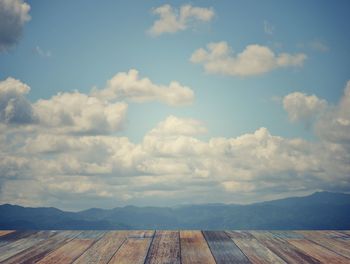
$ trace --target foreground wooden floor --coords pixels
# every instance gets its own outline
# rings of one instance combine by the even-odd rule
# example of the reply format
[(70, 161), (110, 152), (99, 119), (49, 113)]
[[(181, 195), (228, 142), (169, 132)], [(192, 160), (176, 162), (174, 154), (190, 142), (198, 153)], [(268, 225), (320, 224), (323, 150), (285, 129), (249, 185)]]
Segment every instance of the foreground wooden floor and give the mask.
[(185, 263), (198, 263), (202, 264), (213, 263), (327, 263), (350, 263), (350, 231), (158, 231), (149, 230), (145, 231), (0, 231), (0, 263), (124, 263), (128, 264), (149, 263), (167, 263), (172, 264)]

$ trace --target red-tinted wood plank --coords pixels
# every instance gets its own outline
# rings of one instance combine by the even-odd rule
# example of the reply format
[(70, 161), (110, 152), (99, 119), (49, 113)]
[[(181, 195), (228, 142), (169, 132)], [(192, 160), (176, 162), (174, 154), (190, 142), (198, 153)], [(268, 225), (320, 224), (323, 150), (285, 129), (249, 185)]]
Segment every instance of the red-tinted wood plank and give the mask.
[(71, 263), (84, 253), (91, 245), (103, 235), (103, 233), (98, 231), (85, 231), (80, 233), (77, 237), (60, 247), (43, 258), (37, 263), (46, 264), (50, 264), (55, 263), (66, 264)]
[(151, 243), (154, 233), (154, 231), (136, 231), (131, 233), (109, 262), (109, 264), (116, 264), (114, 263), (123, 264), (127, 264), (131, 263), (136, 264), (143, 264), (145, 261), (149, 247)]
[(181, 256), (181, 260), (182, 264), (214, 264), (216, 263), (207, 243), (201, 231), (180, 231), (180, 236)]
[(0, 232), (0, 236), (3, 236), (8, 234), (14, 232), (14, 230), (1, 230)]

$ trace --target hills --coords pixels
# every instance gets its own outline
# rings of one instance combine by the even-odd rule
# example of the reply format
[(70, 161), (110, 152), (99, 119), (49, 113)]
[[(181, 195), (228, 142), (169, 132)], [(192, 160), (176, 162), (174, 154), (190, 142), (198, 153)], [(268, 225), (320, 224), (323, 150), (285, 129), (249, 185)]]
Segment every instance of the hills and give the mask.
[(246, 205), (226, 204), (214, 204), (192, 205), (173, 207), (144, 207), (128, 206), (111, 209), (102, 209), (94, 208), (78, 212), (67, 212), (54, 208), (31, 208), (8, 204), (0, 205), (0, 229), (55, 229), (59, 230), (70, 229), (80, 229), (84, 230), (93, 229), (103, 230), (116, 229), (203, 229), (207, 230), (224, 229), (267, 229), (271, 230), (306, 229), (310, 230), (325, 229), (350, 229), (350, 194), (325, 192), (317, 192), (311, 195), (303, 197), (294, 197), (265, 202)]

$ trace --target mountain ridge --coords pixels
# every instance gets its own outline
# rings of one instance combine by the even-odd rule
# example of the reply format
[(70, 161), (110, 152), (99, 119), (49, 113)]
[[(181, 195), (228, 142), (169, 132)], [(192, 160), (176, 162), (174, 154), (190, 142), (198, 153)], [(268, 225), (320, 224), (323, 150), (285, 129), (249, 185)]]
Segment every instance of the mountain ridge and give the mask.
[(283, 229), (350, 229), (350, 193), (316, 192), (310, 195), (301, 197), (292, 197), (244, 205), (236, 204), (209, 204), (187, 205), (172, 207), (159, 207), (149, 206), (145, 207), (131, 206), (117, 207), (110, 209), (92, 208), (76, 212), (63, 211), (54, 207), (25, 207), (17, 205), (6, 204), (0, 205), (0, 229), (79, 229), (83, 230), (92, 229), (183, 229)]

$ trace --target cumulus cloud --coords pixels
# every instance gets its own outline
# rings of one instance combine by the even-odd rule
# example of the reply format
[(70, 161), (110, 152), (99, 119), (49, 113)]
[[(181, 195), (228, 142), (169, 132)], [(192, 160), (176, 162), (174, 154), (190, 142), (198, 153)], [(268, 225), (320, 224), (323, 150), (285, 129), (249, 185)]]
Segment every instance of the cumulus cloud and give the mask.
[(335, 143), (340, 143), (346, 145), (350, 150), (350, 81), (348, 81), (344, 90), (344, 94), (340, 101), (336, 106), (330, 107), (328, 111), (323, 114), (318, 120), (315, 125), (315, 129), (317, 134), (322, 138), (328, 141)]
[(16, 79), (10, 77), (0, 82), (0, 122), (11, 124), (21, 124), (32, 123), (34, 120), (33, 110), (31, 105), (29, 101), (24, 97), (30, 90), (29, 86)]
[[(111, 106), (113, 114), (120, 113), (114, 104), (90, 95), (78, 93), (62, 93), (45, 100), (40, 100), (30, 105), (37, 120), (32, 126), (37, 126), (36, 130), (21, 129), (14, 131), (6, 128), (13, 125), (2, 121), (1, 125), (5, 127), (0, 135), (0, 201), (32, 205), (51, 205), (73, 209), (95, 206), (114, 206), (128, 204), (143, 204), (166, 205), (193, 202), (197, 203), (216, 202), (248, 202), (321, 190), (350, 190), (350, 140), (349, 136), (350, 128), (350, 84), (347, 84), (343, 96), (338, 104), (332, 105), (319, 98), (299, 93), (293, 93), (285, 98), (287, 109), (293, 113), (291, 120), (302, 121), (311, 118), (319, 140), (309, 141), (299, 138), (286, 138), (273, 134), (265, 127), (234, 137), (214, 137), (204, 140), (199, 137), (208, 130), (201, 121), (186, 117), (168, 116), (147, 132), (139, 143), (131, 142), (129, 138), (105, 132), (119, 128), (111, 126), (119, 121), (108, 121), (109, 115), (107, 109)], [(29, 87), (22, 83), (13, 79), (13, 84), (2, 89), (13, 91), (23, 96), (29, 92)], [(95, 122), (108, 128), (96, 131)], [(99, 111), (90, 113), (88, 109), (96, 107)]]
[(16, 44), (21, 36), (22, 31), (25, 23), (29, 21), (31, 18), (29, 14), (30, 6), (26, 3), (21, 0), (1, 0), (0, 3), (0, 52), (4, 52)]
[(110, 103), (92, 96), (76, 92), (70, 92), (60, 93), (46, 100), (41, 99), (34, 103), (32, 103), (24, 97), (30, 92), (30, 87), (20, 81), (13, 78), (8, 78), (0, 82), (0, 122), (7, 124), (20, 125), (32, 125), (32, 128), (43, 129), (50, 129), (56, 133), (101, 134), (119, 131), (122, 127), (125, 117), (128, 105), (123, 102)]
[(301, 67), (306, 59), (306, 55), (302, 53), (294, 54), (284, 53), (276, 54), (268, 47), (255, 44), (247, 46), (241, 53), (235, 54), (226, 42), (222, 41), (223, 42), (209, 43), (206, 48), (197, 49), (191, 56), (190, 61), (193, 63), (202, 64), (206, 72), (211, 73), (216, 73), (234, 76), (249, 76), (262, 74), (278, 68), (291, 67)]
[(309, 124), (326, 109), (328, 104), (325, 100), (321, 99), (314, 95), (308, 95), (304, 93), (298, 92), (294, 92), (289, 94), (283, 98), (283, 108), (287, 111), (288, 115), (290, 121), (295, 122), (301, 121), (305, 123), (305, 124)]
[(151, 28), (148, 31), (151, 35), (156, 36), (160, 35), (164, 33), (174, 33), (178, 31), (183, 31), (190, 27), (193, 27), (195, 22), (207, 22), (211, 20), (214, 16), (214, 11), (210, 8), (195, 7), (189, 4), (181, 6), (179, 10), (178, 10), (167, 4), (162, 6), (161, 6), (154, 9), (153, 12), (155, 15), (159, 15), (159, 19), (155, 21)]
[[(90, 206), (92, 198), (98, 207), (107, 202), (111, 206), (122, 203), (149, 203), (165, 205), (188, 201), (209, 202), (213, 199), (226, 202), (233, 202), (233, 195), (236, 203), (262, 199), (263, 195), (281, 194), (285, 195), (322, 189), (337, 188), (350, 189), (350, 182), (347, 176), (350, 172), (348, 161), (350, 150), (341, 144), (326, 141), (312, 142), (297, 138), (289, 139), (273, 135), (265, 128), (260, 128), (253, 132), (230, 138), (212, 138), (207, 141), (200, 140), (196, 136), (207, 131), (199, 120), (169, 116), (149, 131), (141, 142), (137, 144), (130, 142), (128, 138), (109, 135), (87, 136), (79, 136), (45, 133), (23, 135), (25, 140), (17, 141), (15, 156), (0, 166), (0, 170), (7, 171), (7, 178), (3, 178), (3, 189), (1, 199), (5, 200), (16, 196), (13, 190), (20, 191), (24, 180), (36, 182), (38, 187), (37, 194), (25, 193), (33, 204), (41, 192), (42, 198), (50, 194), (51, 203), (63, 205), (73, 198), (84, 197), (89, 203), (78, 206)], [(18, 177), (24, 170), (26, 177)], [(216, 193), (215, 197), (207, 194)], [(5, 139), (1, 144), (7, 144)], [(10, 176), (8, 171), (14, 171)]]
[(33, 107), (41, 125), (53, 128), (60, 132), (83, 133), (97, 134), (104, 133), (108, 133), (120, 130), (126, 114), (127, 108), (127, 104), (122, 102), (110, 103), (88, 95), (77, 92), (71, 93), (60, 93), (47, 100), (42, 99), (36, 102)]
[(313, 126), (316, 133), (323, 141), (331, 142), (339, 144), (346, 144), (350, 143), (350, 81), (348, 81), (344, 90), (344, 94), (338, 104), (334, 105), (329, 104), (326, 100), (321, 99), (314, 95), (307, 95), (303, 93), (297, 92), (292, 93), (284, 97), (283, 102), (284, 109), (287, 111), (289, 118), (292, 122), (300, 121)]
[(153, 129), (147, 134), (150, 134), (160, 136), (164, 135), (171, 136), (182, 135), (191, 136), (201, 134), (207, 132), (207, 130), (200, 121), (195, 119), (189, 118), (181, 118), (174, 116), (170, 116), (165, 119), (165, 120), (161, 122)]
[(161, 85), (153, 83), (149, 78), (140, 78), (137, 70), (133, 69), (128, 72), (121, 72), (117, 74), (109, 80), (108, 80), (105, 89), (94, 89), (91, 94), (96, 97), (109, 101), (124, 99), (129, 99), (136, 102), (157, 101), (173, 106), (190, 104), (194, 99), (194, 92), (189, 87), (181, 85), (179, 82), (173, 81), (168, 85)]

